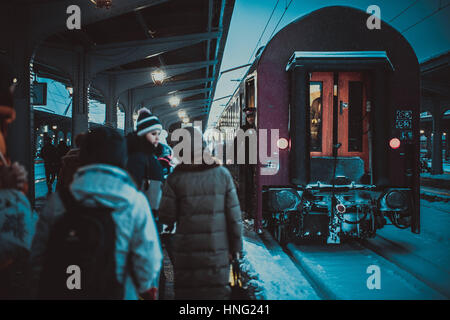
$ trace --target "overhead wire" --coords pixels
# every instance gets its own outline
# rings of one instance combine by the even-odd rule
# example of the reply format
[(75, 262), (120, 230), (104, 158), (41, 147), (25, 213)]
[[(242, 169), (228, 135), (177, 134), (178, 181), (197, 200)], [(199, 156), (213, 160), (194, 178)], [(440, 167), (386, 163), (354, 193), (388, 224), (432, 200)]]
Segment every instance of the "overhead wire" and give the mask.
[(424, 17), (412, 25), (408, 27), (402, 31), (401, 32), (402, 34), (419, 24), (421, 23), (432, 16), (450, 6), (450, 3), (449, 3), (442, 7), (440, 3), (440, 5), (439, 8), (428, 15)]
[(392, 19), (388, 21), (390, 23), (406, 12), (406, 11), (416, 4), (416, 3), (420, 1), (421, 0), (415, 0), (414, 2), (409, 5), (409, 6), (404, 9), (398, 14), (392, 18)]
[[(247, 63), (248, 65), (252, 59), (253, 56), (256, 51), (261, 40), (269, 24), (276, 9), (280, 0), (277, 0), (277, 1), (272, 11), (270, 16), (267, 21), (263, 30), (259, 38), (255, 47), (250, 55), (249, 59)], [(232, 91), (234, 92), (237, 90), (235, 89)], [(229, 96), (232, 97), (233, 95), (233, 94)], [(238, 83), (238, 85), (236, 88), (240, 85)], [(220, 118), (220, 116), (217, 117)], [(231, 101), (231, 98), (230, 99)], [(227, 103), (228, 105), (228, 102)], [(222, 112), (223, 114), (223, 111)]]
[[(267, 22), (259, 39), (252, 53), (249, 58), (248, 63), (250, 62), (253, 56), (253, 55), (257, 49), (261, 39), (264, 34), (271, 19), (278, 5), (279, 1), (280, 0), (277, 0), (277, 1)], [(277, 28), (281, 22), (285, 14), (293, 1), (294, 0), (290, 0), (288, 4), (286, 0), (286, 3), (285, 8), (282, 15), (278, 21), (276, 25), (268, 39), (270, 40), (272, 37)], [(231, 97), (230, 99), (227, 103), (231, 100)], [(235, 88), (234, 93), (236, 90)]]
[(260, 36), (256, 45), (251, 54), (247, 63), (249, 63), (251, 60), (253, 56), (253, 55), (257, 49), (260, 42), (268, 26), (277, 7), (280, 0), (277, 0), (277, 1), (268, 20), (267, 21), (265, 26)]
[(282, 20), (289, 7), (293, 1), (294, 0), (290, 0), (289, 4), (287, 4), (284, 11), (277, 24), (273, 30), (271, 36), (270, 34), (269, 40), (271, 39), (278, 26)]

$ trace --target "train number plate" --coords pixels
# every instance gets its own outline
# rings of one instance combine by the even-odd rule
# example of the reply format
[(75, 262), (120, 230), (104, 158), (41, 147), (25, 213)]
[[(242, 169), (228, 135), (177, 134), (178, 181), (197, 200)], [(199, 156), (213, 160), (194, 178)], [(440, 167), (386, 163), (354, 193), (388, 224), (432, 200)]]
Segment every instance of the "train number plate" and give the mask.
[(408, 120), (412, 120), (412, 110), (397, 110), (396, 117), (396, 119), (400, 120), (401, 119)]
[(396, 129), (411, 129), (412, 127), (412, 111), (410, 110), (397, 110), (396, 114), (395, 125)]

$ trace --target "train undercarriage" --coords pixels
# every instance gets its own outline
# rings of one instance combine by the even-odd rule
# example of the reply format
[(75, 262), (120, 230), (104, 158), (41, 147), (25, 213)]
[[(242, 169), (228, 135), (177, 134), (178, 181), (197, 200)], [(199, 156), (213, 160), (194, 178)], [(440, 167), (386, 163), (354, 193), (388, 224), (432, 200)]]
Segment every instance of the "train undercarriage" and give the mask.
[(376, 234), (376, 230), (383, 228), (389, 221), (397, 227), (403, 229), (409, 227), (411, 222), (411, 211), (414, 207), (411, 203), (410, 190), (405, 188), (389, 188), (381, 191), (372, 185), (351, 184), (345, 185), (334, 185), (317, 183), (308, 185), (304, 188), (280, 187), (267, 187), (263, 193), (265, 208), (263, 216), (263, 223), (280, 243), (285, 243), (300, 240), (314, 240), (325, 241), (329, 244), (338, 244), (345, 240), (373, 238)]

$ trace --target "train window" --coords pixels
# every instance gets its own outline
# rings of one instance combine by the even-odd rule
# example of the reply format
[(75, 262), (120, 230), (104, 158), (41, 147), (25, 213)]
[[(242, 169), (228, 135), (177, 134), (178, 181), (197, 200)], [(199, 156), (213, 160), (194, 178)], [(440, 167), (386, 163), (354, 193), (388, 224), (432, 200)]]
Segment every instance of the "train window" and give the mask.
[(249, 108), (254, 108), (255, 106), (255, 94), (254, 79), (252, 78), (246, 82), (246, 107)]
[(363, 124), (363, 83), (359, 81), (349, 81), (349, 109), (348, 116), (349, 114), (348, 123), (348, 152), (357, 151), (362, 151)]
[(311, 125), (310, 123), (311, 143), (311, 151), (322, 151), (322, 82), (310, 82), (310, 117)]

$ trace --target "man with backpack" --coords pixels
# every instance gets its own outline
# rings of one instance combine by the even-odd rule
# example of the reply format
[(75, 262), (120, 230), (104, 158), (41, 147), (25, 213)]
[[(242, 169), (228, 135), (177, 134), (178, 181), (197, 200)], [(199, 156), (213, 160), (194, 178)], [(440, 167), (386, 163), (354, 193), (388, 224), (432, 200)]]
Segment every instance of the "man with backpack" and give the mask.
[(38, 298), (51, 299), (136, 299), (140, 296), (144, 298), (155, 298), (157, 294), (157, 285), (162, 262), (161, 246), (151, 210), (144, 194), (138, 191), (130, 176), (124, 169), (127, 160), (126, 143), (124, 138), (114, 129), (104, 127), (94, 129), (86, 135), (81, 147), (79, 157), (82, 166), (78, 169), (70, 186), (52, 195), (40, 216), (32, 246), (31, 258), (33, 277), (33, 284)]

